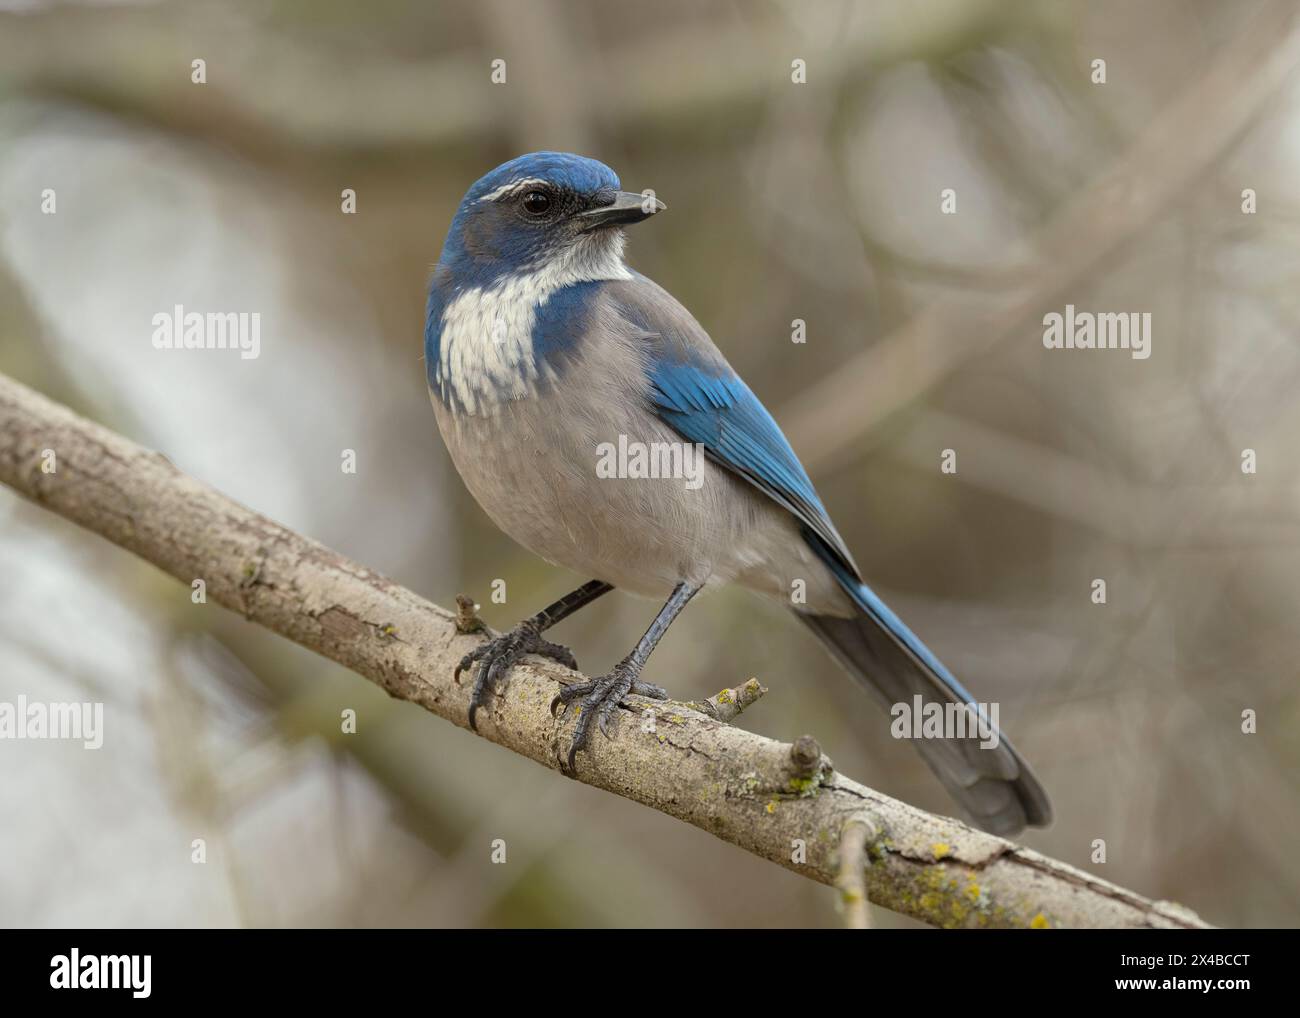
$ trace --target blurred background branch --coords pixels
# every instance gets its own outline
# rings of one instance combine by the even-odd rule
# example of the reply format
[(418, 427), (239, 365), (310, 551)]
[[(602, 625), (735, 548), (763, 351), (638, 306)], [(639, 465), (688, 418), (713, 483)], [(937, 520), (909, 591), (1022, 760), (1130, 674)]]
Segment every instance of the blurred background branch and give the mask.
[[(806, 389), (784, 407), (781, 417), (795, 447), (812, 451), (804, 457), (810, 471), (832, 468), (885, 420), (970, 361), (987, 354), (991, 347), (1032, 330), (1071, 290), (1144, 231), (1236, 142), (1292, 75), (1300, 58), (1300, 8), (1290, 0), (1276, 0), (1251, 13), (1237, 34), (1197, 80), (1192, 81), (1115, 162), (1053, 215), (1033, 242), (1033, 262), (1039, 268), (1026, 279), (1021, 269), (1002, 281), (1002, 301), (989, 312), (987, 291), (975, 299), (936, 301), (902, 327)], [(1138, 526), (1168, 519), (1167, 507), (1157, 509)], [(1016, 491), (1003, 486), (1000, 494), (1016, 498)], [(999, 285), (997, 276), (985, 281), (985, 287)]]

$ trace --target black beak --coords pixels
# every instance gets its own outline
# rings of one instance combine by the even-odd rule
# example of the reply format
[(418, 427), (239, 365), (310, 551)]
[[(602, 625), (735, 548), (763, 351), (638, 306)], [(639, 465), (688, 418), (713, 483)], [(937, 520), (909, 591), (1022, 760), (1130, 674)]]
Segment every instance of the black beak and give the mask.
[(657, 213), (666, 209), (666, 205), (656, 198), (633, 192), (612, 192), (608, 192), (612, 197), (610, 202), (579, 213), (577, 217), (579, 221), (585, 223), (584, 232), (604, 226), (629, 224), (639, 222)]

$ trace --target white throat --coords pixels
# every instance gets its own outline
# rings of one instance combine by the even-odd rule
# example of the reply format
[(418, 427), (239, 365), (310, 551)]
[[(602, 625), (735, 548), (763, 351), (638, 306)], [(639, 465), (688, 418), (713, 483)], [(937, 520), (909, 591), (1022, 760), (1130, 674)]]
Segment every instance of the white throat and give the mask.
[(577, 283), (606, 280), (628, 280), (633, 277), (622, 259), (625, 240), (621, 229), (599, 230), (568, 246), (547, 262), (508, 274), (488, 286), (461, 289), (443, 310), (436, 380), (470, 414), (489, 413), (495, 404), (528, 397), (550, 370), (535, 358), (533, 332), (538, 313), (555, 292)]

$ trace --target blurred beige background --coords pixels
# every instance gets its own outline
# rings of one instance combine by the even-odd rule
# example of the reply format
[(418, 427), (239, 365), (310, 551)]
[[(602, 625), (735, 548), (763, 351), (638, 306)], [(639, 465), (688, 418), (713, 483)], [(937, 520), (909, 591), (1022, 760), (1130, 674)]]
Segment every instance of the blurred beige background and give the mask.
[[(202, 480), (444, 604), (464, 590), (503, 628), (576, 585), (496, 532), (457, 481), (424, 394), (423, 290), (455, 205), (472, 180), (509, 157), (538, 148), (579, 151), (609, 163), (631, 189), (653, 187), (670, 211), (631, 235), (630, 260), (689, 306), (786, 429), (869, 579), (981, 699), (1001, 702), (1003, 724), (1052, 793), (1058, 821), (1025, 843), (1150, 896), (1178, 900), (1220, 925), (1298, 924), (1300, 470), (1294, 456), (1300, 374), (1300, 87), (1296, 3), (670, 2), (70, 3), (0, 0), (0, 370), (161, 451)], [(222, 611), (116, 549), (0, 490), (0, 697), (105, 701), (105, 747), (0, 741), (0, 923), (7, 925), (836, 925), (832, 893), (674, 821), (517, 759)], [(844, 773), (931, 810), (952, 808), (936, 781), (798, 623), (741, 592), (695, 603), (655, 654), (648, 677), (687, 699), (757, 676), (772, 689), (740, 722), (781, 740), (812, 732)], [(153, 350), (150, 317), (175, 305), (262, 313), (262, 357)], [(1082, 310), (1151, 312), (1153, 356), (1043, 349), (1041, 316), (1069, 303)], [(656, 607), (616, 594), (556, 630), (588, 670), (605, 668), (637, 639)], [(359, 711), (358, 734), (338, 733), (343, 708)], [(356, 189), (358, 214), (340, 214), (341, 189)], [(340, 473), (343, 448), (358, 451), (358, 474)], [(493, 579), (507, 580), (508, 604), (490, 604)], [(1089, 599), (1095, 577), (1108, 581), (1108, 604)], [(940, 213), (942, 189), (956, 190), (957, 214)], [(957, 451), (957, 474), (939, 472), (944, 448)], [(207, 865), (190, 862), (193, 839), (207, 841)], [(1258, 734), (1241, 734), (1244, 709), (1257, 711)], [(489, 861), (494, 838), (508, 844), (506, 865)], [(40, 213), (43, 190), (57, 192), (57, 214)], [(807, 321), (807, 343), (790, 342), (794, 318)], [(207, 84), (191, 83), (192, 60), (206, 61)], [(507, 83), (491, 83), (492, 60), (506, 60)], [(793, 59), (806, 60), (807, 84), (791, 82)], [(1256, 450), (1258, 473), (1240, 471), (1245, 448)], [(878, 909), (880, 925), (913, 925)]]

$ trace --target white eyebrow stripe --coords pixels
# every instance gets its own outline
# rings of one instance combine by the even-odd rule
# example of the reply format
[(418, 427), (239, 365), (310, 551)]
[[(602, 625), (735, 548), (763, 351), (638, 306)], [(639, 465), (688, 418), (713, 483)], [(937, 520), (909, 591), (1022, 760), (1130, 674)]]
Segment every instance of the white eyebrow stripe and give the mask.
[(481, 197), (476, 203), (494, 201), (505, 195), (516, 193), (526, 187), (545, 185), (546, 181), (540, 178), (527, 178), (527, 179), (512, 181)]

